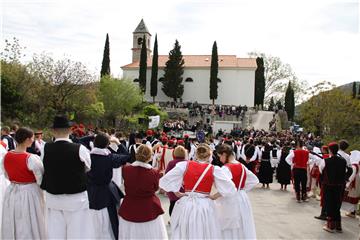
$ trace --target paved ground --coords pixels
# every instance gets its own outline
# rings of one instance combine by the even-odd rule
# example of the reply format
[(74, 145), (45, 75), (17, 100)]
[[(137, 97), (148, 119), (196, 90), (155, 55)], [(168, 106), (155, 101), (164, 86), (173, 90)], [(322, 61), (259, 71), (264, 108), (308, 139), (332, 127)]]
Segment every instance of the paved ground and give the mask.
[[(337, 233), (331, 234), (321, 229), (325, 222), (315, 219), (314, 216), (320, 214), (319, 202), (313, 199), (306, 203), (296, 203), (293, 191), (284, 192), (279, 190), (280, 186), (274, 183), (270, 185), (270, 189), (263, 189), (259, 186), (252, 190), (249, 194), (252, 204), (256, 227), (257, 235), (258, 239), (338, 239), (359, 239), (359, 218), (355, 219), (345, 217), (342, 212), (343, 233)], [(166, 212), (164, 219), (166, 223), (169, 221), (168, 208), (168, 198), (161, 196), (161, 201)], [(167, 224), (168, 232), (170, 237), (170, 230)]]
[(252, 122), (253, 127), (256, 129), (261, 129), (268, 130), (269, 128), (269, 122), (272, 120), (274, 112), (264, 111), (258, 111), (257, 113), (253, 115)]

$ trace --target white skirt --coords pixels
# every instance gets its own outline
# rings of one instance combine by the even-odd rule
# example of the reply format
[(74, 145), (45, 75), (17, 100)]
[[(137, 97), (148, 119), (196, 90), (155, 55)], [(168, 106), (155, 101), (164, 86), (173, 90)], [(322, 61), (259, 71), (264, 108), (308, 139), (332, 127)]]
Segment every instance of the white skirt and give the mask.
[(120, 216), (119, 217), (119, 239), (168, 239), (166, 228), (164, 222), (162, 215), (159, 215), (157, 218), (151, 221), (138, 223), (140, 222), (131, 222), (124, 219)]
[(107, 208), (104, 208), (100, 210), (96, 210), (90, 209), (93, 215), (94, 224), (95, 228), (95, 233), (96, 239), (115, 239), (112, 229), (110, 221), (110, 219)]
[(175, 205), (172, 214), (170, 222), (171, 224), (171, 229), (172, 239), (217, 239), (221, 238), (221, 233), (217, 216), (214, 203), (211, 199), (206, 197), (206, 195), (197, 193), (189, 193), (188, 192), (189, 196), (185, 196), (178, 200)]
[(36, 183), (28, 184), (17, 184), (11, 183), (7, 189), (4, 197), (2, 218), (1, 237), (3, 239), (45, 239), (46, 236), (44, 209), (44, 199), (42, 191)]
[(10, 183), (5, 177), (4, 175), (0, 173), (0, 234), (1, 232), (1, 222), (2, 216), (3, 202), (6, 189), (9, 185)]
[(216, 200), (216, 206), (222, 232), (222, 237), (225, 239), (256, 239), (256, 235), (255, 226), (251, 205), (246, 192), (244, 190), (240, 190), (235, 194), (231, 196), (227, 197), (222, 197)]

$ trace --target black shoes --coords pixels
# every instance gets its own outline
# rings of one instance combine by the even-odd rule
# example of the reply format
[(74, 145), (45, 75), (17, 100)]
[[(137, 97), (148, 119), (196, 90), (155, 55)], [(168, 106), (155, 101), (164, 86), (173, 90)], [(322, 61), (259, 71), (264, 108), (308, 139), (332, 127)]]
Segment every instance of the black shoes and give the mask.
[(318, 216), (314, 216), (314, 218), (321, 220), (327, 220), (326, 216), (322, 215)]

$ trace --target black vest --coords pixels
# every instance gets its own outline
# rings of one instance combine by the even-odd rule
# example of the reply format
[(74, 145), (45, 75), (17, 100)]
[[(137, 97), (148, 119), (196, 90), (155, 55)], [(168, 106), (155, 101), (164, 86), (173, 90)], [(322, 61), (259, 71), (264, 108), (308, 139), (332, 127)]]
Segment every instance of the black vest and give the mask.
[(52, 194), (73, 194), (82, 192), (86, 190), (86, 185), (87, 179), (85, 171), (85, 164), (81, 161), (79, 156), (80, 144), (71, 143), (66, 141), (58, 141), (51, 143), (46, 143), (44, 149), (44, 156), (43, 160), (44, 168), (44, 172), (43, 179), (41, 184), (41, 188)]
[(346, 161), (344, 158), (337, 156), (332, 156), (332, 157), (325, 159), (324, 158), (325, 163), (325, 167), (323, 171), (323, 184), (332, 186), (333, 185), (344, 185), (346, 180), (346, 170), (347, 172), (346, 165)]
[(14, 140), (11, 136), (7, 135), (3, 135), (2, 137), (1, 135), (1, 140), (6, 139), (7, 139), (8, 143), (8, 147), (7, 145), (9, 151), (12, 150), (16, 149), (15, 148)]

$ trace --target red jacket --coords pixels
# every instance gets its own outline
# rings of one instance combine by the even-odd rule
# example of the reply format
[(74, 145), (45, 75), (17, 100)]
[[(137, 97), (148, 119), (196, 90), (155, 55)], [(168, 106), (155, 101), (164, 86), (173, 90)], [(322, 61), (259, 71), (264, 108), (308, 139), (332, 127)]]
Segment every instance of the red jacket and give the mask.
[(135, 222), (145, 222), (150, 221), (156, 219), (160, 215), (164, 213), (159, 198), (155, 194), (159, 187), (159, 174), (157, 170), (151, 169), (147, 169), (143, 167), (137, 166), (130, 166), (124, 166), (122, 170), (122, 176), (124, 180), (125, 192), (126, 194), (124, 198), (118, 213), (124, 219), (128, 221)]

